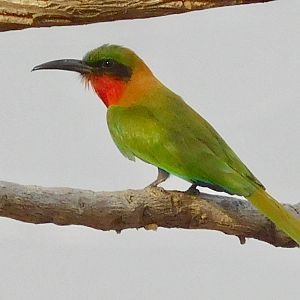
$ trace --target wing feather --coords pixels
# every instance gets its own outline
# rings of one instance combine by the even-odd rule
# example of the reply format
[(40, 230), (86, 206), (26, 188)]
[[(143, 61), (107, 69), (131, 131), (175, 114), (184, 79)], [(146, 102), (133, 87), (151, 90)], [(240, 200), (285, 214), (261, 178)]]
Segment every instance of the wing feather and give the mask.
[[(112, 106), (108, 109), (107, 118), (108, 126), (113, 139), (115, 143), (124, 156), (132, 160), (137, 157), (148, 163), (152, 164), (173, 174), (192, 182), (200, 181), (217, 186), (231, 193), (241, 195), (248, 195), (253, 189), (253, 185), (240, 174), (230, 165), (228, 155), (221, 148), (225, 145), (218, 140), (219, 135), (207, 125), (206, 121), (197, 125), (189, 123), (184, 123), (183, 126), (177, 126), (166, 117), (159, 115), (159, 110), (154, 112), (145, 105), (138, 105), (128, 107)], [(182, 118), (173, 118), (173, 121), (180, 122)], [(193, 118), (189, 121), (194, 122)], [(171, 115), (175, 115), (172, 111)]]

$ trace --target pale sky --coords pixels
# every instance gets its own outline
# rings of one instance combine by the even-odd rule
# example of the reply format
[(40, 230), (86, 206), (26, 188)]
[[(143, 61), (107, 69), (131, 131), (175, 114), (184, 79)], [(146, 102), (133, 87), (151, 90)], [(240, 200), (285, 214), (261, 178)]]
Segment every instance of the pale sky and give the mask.
[[(110, 138), (105, 119), (105, 107), (92, 91), (84, 89), (76, 73), (54, 71), (30, 73), (31, 67), (46, 61), (62, 58), (80, 58), (88, 51), (105, 43), (121, 44), (135, 50), (145, 61), (160, 80), (182, 97), (214, 126), (245, 163), (264, 184), (269, 192), (281, 202), (294, 203), (299, 202), (298, 196), (300, 160), (299, 124), (300, 106), (299, 72), (300, 68), (300, 0), (279, 0), (272, 3), (223, 8), (146, 20), (122, 21), (73, 27), (47, 28), (0, 33), (1, 76), (0, 145), (0, 179), (19, 183), (49, 186), (66, 186), (98, 190), (122, 190), (130, 188), (143, 188), (156, 177), (156, 169), (139, 161), (134, 164), (120, 154)], [(156, 232), (141, 230), (127, 230), (118, 235), (114, 232), (103, 232), (79, 226), (34, 225), (0, 218), (0, 297), (7, 300), (76, 299), (160, 299), (299, 299), (299, 249), (278, 249), (260, 241), (249, 240), (241, 247), (237, 238), (217, 232), (200, 230), (160, 229)], [(189, 184), (173, 176), (163, 187), (184, 190)]]

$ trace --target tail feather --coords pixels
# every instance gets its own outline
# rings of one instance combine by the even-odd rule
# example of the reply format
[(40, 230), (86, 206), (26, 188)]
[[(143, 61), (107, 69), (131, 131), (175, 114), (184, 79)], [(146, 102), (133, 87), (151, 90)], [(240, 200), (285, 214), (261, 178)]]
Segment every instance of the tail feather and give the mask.
[(246, 198), (267, 217), (280, 229), (283, 231), (299, 245), (300, 245), (300, 219), (290, 212), (281, 204), (276, 200), (270, 196), (267, 192), (260, 188)]

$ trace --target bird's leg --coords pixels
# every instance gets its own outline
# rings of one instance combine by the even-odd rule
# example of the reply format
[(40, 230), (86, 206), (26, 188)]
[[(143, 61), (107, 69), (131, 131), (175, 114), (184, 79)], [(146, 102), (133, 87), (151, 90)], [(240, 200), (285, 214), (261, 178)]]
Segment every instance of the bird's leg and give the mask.
[(164, 170), (163, 170), (159, 168), (158, 169), (158, 175), (156, 180), (146, 187), (157, 187), (157, 185), (158, 185), (166, 180), (170, 175), (169, 173)]
[(197, 184), (194, 184), (194, 183), (186, 190), (185, 194), (186, 193), (190, 195), (199, 195), (200, 193), (198, 189), (197, 188)]

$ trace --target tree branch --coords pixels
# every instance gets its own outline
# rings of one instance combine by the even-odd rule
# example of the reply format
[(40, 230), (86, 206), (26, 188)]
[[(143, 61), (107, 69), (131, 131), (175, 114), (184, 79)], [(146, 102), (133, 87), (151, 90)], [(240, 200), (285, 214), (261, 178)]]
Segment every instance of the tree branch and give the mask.
[[(150, 188), (142, 190), (131, 190), (116, 192), (97, 192), (68, 188), (49, 188), (34, 186), (25, 186), (13, 183), (0, 181), (0, 216), (7, 217), (26, 222), (38, 224), (45, 223), (53, 223), (59, 225), (82, 225), (103, 230), (115, 230), (119, 232), (124, 229), (135, 228), (156, 229), (157, 227), (195, 229), (204, 229), (217, 230), (230, 235), (236, 235), (243, 244), (246, 238), (254, 238), (279, 247), (297, 247), (296, 243), (280, 231), (276, 229), (274, 225), (259, 213), (249, 202), (236, 198), (205, 194), (195, 195), (188, 195), (184, 192), (172, 191), (166, 191), (160, 188)], [(288, 209), (292, 210), (300, 216), (300, 203), (294, 206), (286, 205)]]
[(174, 14), (217, 7), (274, 1), (274, 0), (199, 0), (137, 0), (133, 1), (127, 0), (94, 0), (78, 1), (68, 0), (64, 1), (58, 0), (13, 0), (15, 1), (0, 0), (0, 31), (4, 31), (36, 27), (62, 26), (86, 24), (98, 22), (127, 19), (144, 18)]

